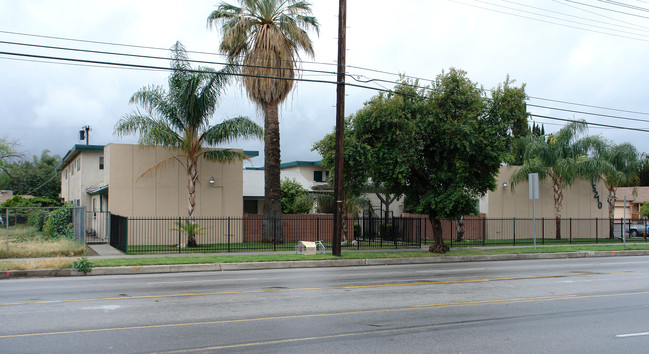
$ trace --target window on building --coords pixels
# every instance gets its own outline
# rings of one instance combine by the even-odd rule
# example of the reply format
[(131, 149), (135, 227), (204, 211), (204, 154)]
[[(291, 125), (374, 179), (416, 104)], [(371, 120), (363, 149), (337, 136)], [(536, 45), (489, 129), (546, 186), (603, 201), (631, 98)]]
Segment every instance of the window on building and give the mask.
[(323, 171), (314, 171), (314, 181), (317, 182), (324, 182), (323, 177)]
[(76, 160), (74, 161), (73, 162), (73, 163), (70, 170), (71, 170), (71, 176), (74, 175), (74, 172), (76, 164)]
[(105, 157), (101, 156), (99, 158), (99, 169), (102, 170), (104, 169), (104, 158)]
[(80, 169), (81, 162), (80, 159), (81, 161), (80, 157), (77, 161), (77, 171), (81, 170)]
[(258, 200), (244, 200), (243, 207), (244, 208), (243, 212), (249, 214), (258, 214)]

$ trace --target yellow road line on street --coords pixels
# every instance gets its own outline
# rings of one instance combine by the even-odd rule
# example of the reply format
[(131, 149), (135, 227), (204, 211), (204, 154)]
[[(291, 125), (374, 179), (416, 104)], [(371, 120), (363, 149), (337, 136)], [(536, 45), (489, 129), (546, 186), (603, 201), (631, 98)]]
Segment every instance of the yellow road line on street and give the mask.
[(264, 293), (321, 290), (350, 289), (375, 288), (388, 287), (413, 286), (448, 284), (471, 283), (500, 281), (517, 280), (524, 280), (550, 278), (557, 278), (600, 275), (609, 275), (626, 273), (649, 272), (644, 270), (637, 271), (607, 272), (566, 274), (551, 275), (529, 276), (494, 278), (432, 281), (396, 283), (357, 285), (321, 287), (290, 288), (286, 289), (272, 289), (233, 291), (210, 292), (198, 293), (174, 294), (142, 295), (143, 296), (128, 296), (97, 298), (68, 299), (36, 301), (5, 303), (0, 303), (0, 306), (12, 306), (42, 304), (67, 303), (82, 302), (107, 301), (126, 300), (148, 299), (205, 296)]
[(240, 319), (197, 322), (150, 325), (123, 327), (103, 328), (51, 332), (29, 333), (6, 335), (0, 336), (0, 339), (57, 335), (61, 335), (85, 333), (147, 329), (210, 325), (236, 323), (257, 322), (275, 320), (298, 319), (363, 314), (420, 310), (425, 309), (496, 304), (547, 301), (580, 299), (638, 295), (642, 295), (649, 294), (649, 290), (640, 292), (631, 292), (607, 294), (589, 295), (572, 295), (550, 296), (523, 298), (501, 299), (433, 304), (412, 306), (399, 308), (339, 312), (280, 316)]

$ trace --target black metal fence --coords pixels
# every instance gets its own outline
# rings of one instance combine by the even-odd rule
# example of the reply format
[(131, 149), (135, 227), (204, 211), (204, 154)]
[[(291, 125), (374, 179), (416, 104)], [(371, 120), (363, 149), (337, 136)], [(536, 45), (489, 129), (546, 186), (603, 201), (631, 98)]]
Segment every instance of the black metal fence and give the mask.
[[(320, 241), (330, 249), (333, 232), (333, 215), (284, 215), (281, 220), (266, 220), (270, 224), (278, 226), (269, 230), (279, 230), (281, 225), (282, 232), (272, 232), (264, 237), (263, 232), (264, 217), (254, 215), (241, 217), (211, 218), (171, 218), (123, 217), (112, 214), (110, 225), (110, 244), (128, 254), (177, 253), (268, 251), (293, 251), (299, 241)], [(342, 247), (352, 249), (403, 248), (421, 248), (421, 221), (416, 218), (393, 218), (389, 220), (354, 218), (349, 217), (343, 221), (345, 240)], [(196, 240), (196, 246), (191, 246), (189, 242), (190, 235)]]
[[(505, 246), (532, 245), (536, 239), (536, 243), (540, 245), (553, 244), (587, 244), (631, 242), (647, 242), (648, 230), (649, 223), (643, 219), (604, 219), (562, 218), (557, 226), (556, 218), (539, 218), (535, 220), (528, 218), (508, 218), (496, 219), (476, 217), (463, 219), (461, 222), (457, 220), (446, 220), (442, 222), (443, 238), (452, 247), (477, 246)], [(426, 244), (433, 242), (433, 235), (432, 226), (425, 216), (419, 216), (424, 224), (422, 242)]]
[[(283, 230), (266, 236), (262, 235), (264, 216), (251, 215), (242, 217), (212, 218), (169, 218), (125, 217), (110, 215), (110, 244), (128, 254), (237, 252), (254, 251), (292, 251), (299, 241), (321, 241), (329, 250), (333, 233), (333, 216), (325, 214), (307, 215), (284, 215), (281, 220), (268, 220), (277, 227), (270, 230)], [(504, 219), (491, 219), (479, 217), (472, 217), (461, 220), (442, 220), (442, 237), (451, 247), (532, 245), (536, 240), (537, 245), (619, 243), (625, 238), (629, 242), (647, 242), (647, 220), (598, 219), (585, 219), (565, 218), (560, 220), (558, 228), (555, 219), (540, 218), (535, 220), (514, 218)], [(346, 218), (343, 222), (344, 232), (343, 249), (419, 248), (424, 244), (432, 244), (434, 239), (432, 227), (427, 217), (418, 214), (387, 219), (367, 217), (363, 218)], [(196, 247), (191, 247), (188, 243), (190, 234), (196, 241)]]

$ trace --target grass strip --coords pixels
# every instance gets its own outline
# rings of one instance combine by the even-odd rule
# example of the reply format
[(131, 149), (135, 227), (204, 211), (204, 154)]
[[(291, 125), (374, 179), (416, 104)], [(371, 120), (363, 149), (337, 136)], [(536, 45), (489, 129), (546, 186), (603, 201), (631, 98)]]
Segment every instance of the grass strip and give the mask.
[[(368, 252), (343, 252), (340, 258), (329, 255), (270, 254), (248, 255), (239, 255), (235, 254), (212, 256), (171, 256), (131, 258), (112, 258), (104, 259), (96, 258), (90, 259), (95, 267), (133, 266), (156, 265), (185, 264), (226, 263), (318, 260), (351, 259), (407, 258), (418, 257), (437, 257), (483, 255), (516, 254), (545, 253), (592, 251), (649, 250), (649, 244), (631, 245), (589, 245), (567, 246), (537, 247), (509, 248), (454, 249), (445, 254), (436, 254), (424, 251), (390, 251)], [(35, 261), (0, 261), (0, 270), (55, 269), (71, 268), (73, 259), (67, 258), (55, 258)]]

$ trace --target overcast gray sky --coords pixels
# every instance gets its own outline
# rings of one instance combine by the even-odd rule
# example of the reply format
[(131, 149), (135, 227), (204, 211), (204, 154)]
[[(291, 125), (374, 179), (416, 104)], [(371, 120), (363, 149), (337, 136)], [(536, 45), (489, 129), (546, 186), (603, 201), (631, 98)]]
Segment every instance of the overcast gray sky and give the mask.
[[(589, 135), (599, 134), (617, 142), (630, 142), (643, 152), (649, 151), (649, 103), (647, 99), (649, 70), (649, 1), (627, 0), (624, 6), (608, 4), (604, 1), (528, 0), (449, 0), (357, 1), (349, 0), (348, 4), (347, 61), (350, 84), (375, 79), (394, 81), (399, 73), (420, 78), (423, 85), (450, 66), (467, 71), (469, 78), (489, 89), (502, 82), (508, 74), (519, 83), (526, 83), (531, 113), (561, 119), (585, 119), (590, 122), (630, 128), (635, 130), (590, 126)], [(21, 46), (14, 43), (32, 44), (153, 56), (169, 58), (168, 47), (180, 40), (190, 52), (217, 53), (221, 33), (207, 28), (206, 19), (219, 1), (176, 1), (0, 0), (0, 52), (168, 67), (168, 60), (143, 59)], [(47, 149), (56, 154), (64, 155), (78, 141), (78, 130), (85, 125), (91, 125), (90, 144), (135, 143), (136, 137), (118, 138), (113, 135), (113, 127), (120, 118), (134, 109), (128, 102), (134, 92), (146, 85), (166, 85), (168, 71), (117, 68), (0, 53), (0, 136), (19, 141), (19, 149), (31, 156)], [(335, 123), (335, 84), (299, 82), (288, 100), (280, 108), (282, 162), (320, 159), (310, 147), (332, 129)], [(335, 72), (338, 0), (313, 0), (313, 11), (321, 24), (319, 37), (313, 32), (316, 58), (302, 57), (303, 78), (334, 82)], [(246, 97), (238, 83), (232, 82), (212, 121), (245, 114), (263, 125), (261, 115)], [(346, 116), (354, 112), (378, 91), (347, 87)], [(239, 141), (230, 146), (263, 152), (263, 144), (258, 141)], [(565, 122), (537, 117), (536, 122), (545, 124), (546, 131), (558, 130)], [(190, 53), (190, 59), (223, 62), (223, 56), (197, 53)], [(392, 84), (373, 80), (366, 86), (392, 88)], [(123, 46), (94, 43), (89, 41), (133, 45)], [(255, 166), (263, 165), (262, 158), (255, 158)], [(77, 41), (48, 38), (44, 36), (81, 40)]]

